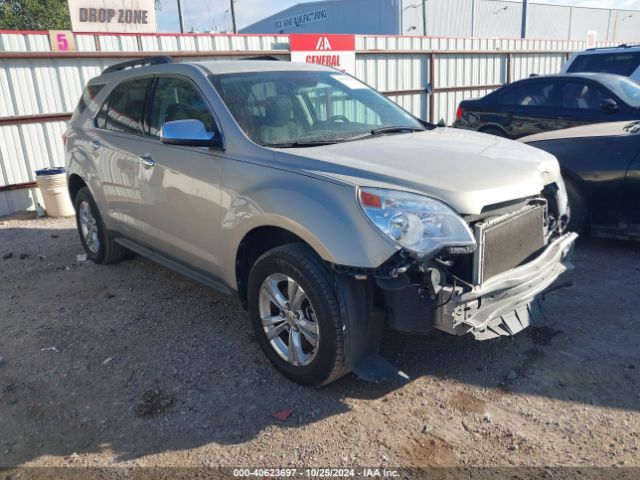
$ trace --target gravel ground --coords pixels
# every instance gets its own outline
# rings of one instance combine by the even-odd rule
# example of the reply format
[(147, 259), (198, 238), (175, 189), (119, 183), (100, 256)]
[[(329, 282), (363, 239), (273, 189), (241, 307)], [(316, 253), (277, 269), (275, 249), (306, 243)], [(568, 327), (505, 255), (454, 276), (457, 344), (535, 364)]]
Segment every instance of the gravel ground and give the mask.
[(546, 300), (546, 325), (512, 337), (483, 342), (436, 333), (429, 336), (387, 335), (382, 354), (412, 378), (404, 385), (372, 385), (350, 375), (327, 388), (316, 390), (295, 385), (279, 375), (268, 363), (256, 343), (245, 314), (236, 298), (224, 296), (139, 257), (106, 267), (76, 260), (81, 248), (72, 219), (37, 219), (24, 214), (0, 220), (0, 465), (59, 466), (320, 466), (640, 466), (640, 244), (590, 240), (580, 241), (575, 254), (574, 288), (551, 293)]

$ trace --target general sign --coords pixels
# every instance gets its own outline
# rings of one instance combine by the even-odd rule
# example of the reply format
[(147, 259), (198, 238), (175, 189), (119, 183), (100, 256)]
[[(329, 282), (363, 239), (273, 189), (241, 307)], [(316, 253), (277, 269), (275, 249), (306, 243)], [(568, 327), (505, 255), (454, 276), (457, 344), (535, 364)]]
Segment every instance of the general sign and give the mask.
[(154, 0), (68, 0), (73, 32), (99, 32), (122, 33), (155, 33), (157, 30)]
[(291, 34), (290, 39), (291, 61), (318, 64), (333, 67), (351, 74), (355, 74), (355, 35), (319, 34)]

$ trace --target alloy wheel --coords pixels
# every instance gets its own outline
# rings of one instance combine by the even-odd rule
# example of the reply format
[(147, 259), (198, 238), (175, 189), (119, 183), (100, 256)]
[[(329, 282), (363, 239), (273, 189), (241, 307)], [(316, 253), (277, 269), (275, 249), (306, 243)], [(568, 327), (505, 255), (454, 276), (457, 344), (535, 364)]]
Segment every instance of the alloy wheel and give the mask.
[(316, 356), (320, 343), (319, 327), (314, 309), (309, 299), (299, 283), (287, 275), (276, 273), (268, 276), (264, 281), (261, 287), (259, 297), (259, 313), (264, 331), (271, 345), (281, 358), (294, 366), (305, 366), (310, 364)]
[(88, 248), (93, 254), (97, 254), (100, 248), (100, 244), (98, 228), (96, 219), (93, 215), (90, 204), (86, 201), (81, 201), (79, 209), (79, 221), (83, 238)]

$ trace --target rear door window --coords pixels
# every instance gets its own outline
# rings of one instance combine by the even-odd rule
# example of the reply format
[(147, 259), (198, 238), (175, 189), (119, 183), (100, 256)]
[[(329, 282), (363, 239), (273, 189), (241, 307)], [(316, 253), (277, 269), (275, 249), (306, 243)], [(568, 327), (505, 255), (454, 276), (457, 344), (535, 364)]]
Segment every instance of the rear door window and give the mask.
[(576, 57), (567, 70), (568, 73), (583, 72), (611, 73), (626, 76), (631, 76), (636, 69), (640, 66), (640, 51), (634, 52), (623, 52), (590, 54), (586, 54)]
[(555, 85), (550, 82), (537, 82), (525, 83), (515, 86), (504, 92), (500, 99), (500, 103), (504, 105), (527, 107), (555, 107)]
[(563, 84), (561, 92), (561, 107), (568, 109), (593, 110), (600, 110), (602, 101), (604, 97), (602, 89), (593, 84), (577, 81), (571, 81)]
[(96, 127), (103, 128), (116, 132), (139, 135), (141, 133), (140, 122), (144, 109), (147, 92), (152, 80), (151, 78), (141, 78), (123, 82), (116, 87), (111, 93), (107, 101), (102, 107), (96, 119)]

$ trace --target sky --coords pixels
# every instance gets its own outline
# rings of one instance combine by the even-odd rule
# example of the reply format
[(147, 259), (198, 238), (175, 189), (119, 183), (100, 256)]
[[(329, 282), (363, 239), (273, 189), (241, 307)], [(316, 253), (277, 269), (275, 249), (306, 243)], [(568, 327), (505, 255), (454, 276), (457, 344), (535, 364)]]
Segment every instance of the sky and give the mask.
[[(231, 31), (231, 17), (229, 13), (230, 0), (182, 0), (185, 17), (185, 26), (187, 30), (201, 31)], [(238, 29), (242, 28), (272, 14), (299, 3), (307, 3), (303, 0), (235, 0), (236, 19)], [(533, 3), (558, 4), (576, 6), (640, 10), (640, 0), (532, 0)], [(159, 31), (164, 32), (175, 32), (179, 31), (177, 0), (162, 0), (162, 9), (157, 13)]]

